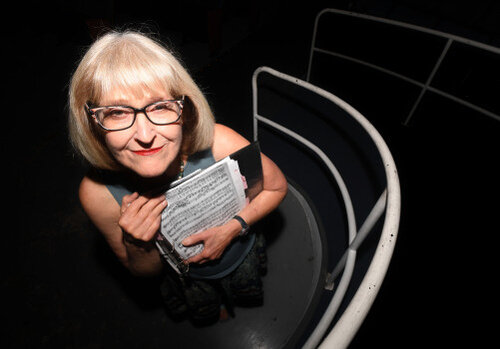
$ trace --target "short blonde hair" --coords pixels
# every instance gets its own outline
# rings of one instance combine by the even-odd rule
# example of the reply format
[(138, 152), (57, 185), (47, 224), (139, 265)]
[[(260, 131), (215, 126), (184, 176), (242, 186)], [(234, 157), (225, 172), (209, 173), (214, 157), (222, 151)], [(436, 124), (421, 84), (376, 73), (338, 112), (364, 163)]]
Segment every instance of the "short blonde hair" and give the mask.
[(182, 152), (189, 154), (211, 147), (213, 140), (214, 117), (207, 100), (186, 70), (170, 51), (157, 41), (139, 32), (129, 31), (119, 32), (112, 30), (94, 42), (83, 57), (72, 77), (69, 89), (69, 127), (70, 139), (75, 149), (93, 166), (100, 169), (117, 170), (121, 167), (111, 154), (104, 141), (104, 134), (90, 118), (85, 111), (85, 104), (89, 102), (98, 105), (105, 95), (117, 88), (131, 93), (140, 98), (144, 93), (161, 89), (171, 94), (173, 98), (185, 97), (185, 105), (182, 116), (183, 124), (183, 137)]

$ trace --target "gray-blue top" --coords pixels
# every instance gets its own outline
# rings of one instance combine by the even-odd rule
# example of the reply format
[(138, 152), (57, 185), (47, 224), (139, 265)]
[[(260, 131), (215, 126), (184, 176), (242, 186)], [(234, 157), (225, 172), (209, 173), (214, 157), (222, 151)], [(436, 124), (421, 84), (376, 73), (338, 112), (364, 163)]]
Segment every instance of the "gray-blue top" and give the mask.
[[(200, 265), (191, 264), (189, 270), (189, 275), (194, 278), (199, 279), (218, 279), (223, 277), (234, 271), (247, 255), (255, 242), (255, 234), (249, 234), (243, 238), (236, 238), (226, 249), (220, 259)], [(199, 169), (207, 168), (215, 162), (211, 149), (201, 151), (189, 156), (184, 169), (184, 177)], [(120, 205), (124, 195), (128, 195), (134, 192), (130, 186), (125, 187), (123, 183), (109, 183), (105, 185)]]

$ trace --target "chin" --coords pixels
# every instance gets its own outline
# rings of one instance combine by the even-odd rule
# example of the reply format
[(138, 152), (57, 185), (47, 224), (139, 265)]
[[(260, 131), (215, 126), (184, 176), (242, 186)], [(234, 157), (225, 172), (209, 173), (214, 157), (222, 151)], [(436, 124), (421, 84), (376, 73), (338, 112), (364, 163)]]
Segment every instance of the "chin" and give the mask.
[(144, 178), (152, 178), (159, 177), (165, 174), (166, 170), (167, 169), (161, 168), (163, 169), (155, 168), (143, 168), (139, 169), (134, 169), (134, 173), (135, 172), (140, 176)]

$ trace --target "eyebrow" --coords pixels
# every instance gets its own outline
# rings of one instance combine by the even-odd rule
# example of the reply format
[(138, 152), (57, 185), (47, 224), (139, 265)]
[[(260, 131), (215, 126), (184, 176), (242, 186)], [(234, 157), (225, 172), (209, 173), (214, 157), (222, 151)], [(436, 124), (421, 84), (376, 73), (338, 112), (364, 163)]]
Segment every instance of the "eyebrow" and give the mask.
[[(131, 106), (128, 101), (129, 100), (118, 98), (120, 99), (115, 99), (110, 102), (105, 104), (104, 103), (100, 106)], [(157, 96), (150, 98), (146, 100), (147, 102), (143, 105), (138, 108), (141, 108), (147, 105), (161, 101), (167, 100), (171, 100), (174, 98), (168, 98)]]

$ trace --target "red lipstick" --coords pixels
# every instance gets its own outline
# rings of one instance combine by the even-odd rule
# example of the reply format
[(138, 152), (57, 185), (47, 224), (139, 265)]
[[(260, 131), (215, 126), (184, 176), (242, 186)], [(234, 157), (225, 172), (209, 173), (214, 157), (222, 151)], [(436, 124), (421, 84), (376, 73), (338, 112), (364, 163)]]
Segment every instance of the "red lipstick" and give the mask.
[(145, 156), (149, 156), (157, 153), (163, 148), (161, 147), (156, 147), (158, 148), (154, 148), (142, 150), (135, 150), (132, 152), (138, 155)]

